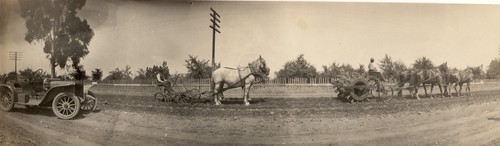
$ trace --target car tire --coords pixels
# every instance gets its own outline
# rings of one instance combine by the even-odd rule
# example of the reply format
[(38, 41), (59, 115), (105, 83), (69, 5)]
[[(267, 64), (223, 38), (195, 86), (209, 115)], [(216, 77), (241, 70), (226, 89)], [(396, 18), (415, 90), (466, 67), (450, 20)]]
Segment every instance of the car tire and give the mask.
[(52, 105), (52, 109), (55, 115), (60, 118), (66, 120), (68, 120), (74, 118), (79, 113), (80, 109), (80, 102), (78, 97), (72, 93), (64, 92), (65, 93), (60, 93), (56, 95), (53, 101)]
[(1, 89), (0, 96), (0, 109), (7, 112), (12, 110), (14, 106), (14, 97), (12, 93), (13, 92), (8, 91), (4, 89), (2, 91)]

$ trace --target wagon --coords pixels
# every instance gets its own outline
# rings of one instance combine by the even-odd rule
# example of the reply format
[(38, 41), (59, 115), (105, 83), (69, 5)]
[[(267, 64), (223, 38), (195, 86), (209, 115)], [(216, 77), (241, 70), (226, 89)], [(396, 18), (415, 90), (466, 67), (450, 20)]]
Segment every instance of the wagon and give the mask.
[[(158, 83), (156, 91), (153, 95), (155, 100), (161, 102), (168, 102), (180, 104), (190, 103), (192, 104), (200, 99), (203, 94), (210, 93), (208, 92), (202, 92), (198, 89), (192, 88), (193, 89), (188, 89), (184, 83), (181, 81), (184, 80), (180, 77), (176, 76), (169, 79), (169, 83), (166, 87), (162, 86)], [(180, 82), (181, 86), (177, 83)]]
[(94, 85), (84, 85), (82, 81), (63, 81), (59, 79), (51, 78), (42, 78), (42, 70), (37, 70), (34, 74), (29, 77), (20, 76), (15, 73), (11, 73), (0, 79), (0, 109), (4, 111), (11, 111), (14, 107), (14, 105), (23, 105), (29, 109), (40, 107), (51, 107), (54, 114), (61, 119), (71, 119), (78, 115), (80, 111), (88, 111), (95, 110), (97, 106), (97, 99), (94, 93), (88, 90)]
[(345, 101), (353, 102), (366, 101), (370, 97), (377, 97), (381, 98), (383, 96), (387, 95), (388, 90), (385, 89), (390, 88), (393, 93), (392, 87), (386, 86), (384, 82), (375, 74), (367, 73), (369, 74), (361, 75), (355, 77), (339, 76), (338, 79), (332, 82), (335, 92), (338, 98)]

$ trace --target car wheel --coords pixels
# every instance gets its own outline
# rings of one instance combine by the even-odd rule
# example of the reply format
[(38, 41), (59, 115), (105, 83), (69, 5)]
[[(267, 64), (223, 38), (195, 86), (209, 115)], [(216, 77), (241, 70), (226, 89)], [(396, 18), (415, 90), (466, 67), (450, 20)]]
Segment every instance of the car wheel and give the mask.
[(63, 119), (67, 120), (72, 118), (76, 116), (78, 113), (80, 109), (80, 102), (77, 96), (71, 93), (61, 93), (57, 94), (53, 101), (52, 105), (52, 109), (55, 115), (60, 118)]
[(12, 92), (7, 91), (3, 90), (2, 91), (1, 93), (0, 91), (0, 109), (4, 111), (11, 111), (14, 105), (14, 97), (12, 93)]
[(90, 91), (89, 90), (86, 98), (83, 102), (82, 100), (81, 106), (81, 110), (88, 111), (92, 111), (96, 109), (97, 105), (97, 99), (94, 93)]

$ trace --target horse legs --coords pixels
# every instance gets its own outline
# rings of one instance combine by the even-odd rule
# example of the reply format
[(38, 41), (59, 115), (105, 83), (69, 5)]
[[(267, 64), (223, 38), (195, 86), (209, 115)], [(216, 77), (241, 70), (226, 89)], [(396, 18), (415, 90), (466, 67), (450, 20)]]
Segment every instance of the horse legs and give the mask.
[(460, 86), (459, 91), (459, 96), (463, 95), (462, 94), (462, 89), (463, 83), (459, 83), (459, 88)]
[(245, 86), (243, 90), (244, 95), (243, 93), (244, 104), (246, 105), (250, 105), (250, 103), (248, 101), (248, 96), (250, 88), (251, 85), (245, 84)]
[(398, 86), (398, 96), (402, 97), (402, 93), (403, 89), (402, 87), (404, 86), (404, 83), (399, 83)]
[(444, 97), (443, 93), (443, 89), (441, 88), (443, 88), (441, 83), (438, 83), (438, 86), (440, 90), (441, 95), (440, 96), (442, 99)]
[(425, 83), (422, 83), (422, 85), (424, 89), (425, 95), (428, 96), (428, 93), (427, 92)]
[(431, 100), (433, 98), (432, 91), (433, 93), (433, 89), (435, 85), (435, 83), (433, 83), (431, 84), (430, 93), (429, 93)]
[(418, 93), (418, 85), (415, 85), (414, 90), (414, 94), (413, 92), (412, 97), (414, 95), (418, 101), (419, 100), (420, 100)]
[(466, 90), (468, 95), (471, 96), (470, 89), (470, 82), (467, 82), (467, 85)]
[(219, 92), (218, 100), (219, 102), (224, 99), (224, 94), (223, 96), (224, 89), (223, 91), (224, 84), (222, 81), (219, 85), (219, 86), (218, 90), (219, 88), (218, 94)]
[(457, 89), (458, 83), (455, 83), (454, 86), (455, 94), (456, 92), (457, 96), (461, 96), (460, 95)]
[(220, 90), (221, 92), (220, 88), (220, 84), (215, 83), (213, 86), (214, 86), (213, 90), (213, 94), (215, 105), (221, 105), (221, 102), (219, 100), (219, 94), (221, 93)]

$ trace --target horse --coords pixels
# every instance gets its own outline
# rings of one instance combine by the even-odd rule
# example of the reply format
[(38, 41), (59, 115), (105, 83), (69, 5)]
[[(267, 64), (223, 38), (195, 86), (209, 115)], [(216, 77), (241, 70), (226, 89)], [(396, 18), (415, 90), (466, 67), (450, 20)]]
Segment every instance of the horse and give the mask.
[[(470, 93), (470, 82), (474, 81), (473, 80), (473, 76), (472, 72), (468, 69), (464, 70), (461, 70), (457, 72), (447, 74), (448, 86), (446, 90), (448, 90), (448, 94), (451, 96), (452, 96), (451, 91), (451, 85), (455, 84), (453, 85), (454, 89), (458, 97), (462, 95), (462, 90), (463, 84), (466, 84), (465, 92), (466, 91), (468, 95), (472, 95)], [(460, 88), (457, 92), (457, 86), (460, 86)]]
[[(245, 105), (250, 105), (249, 101), (250, 99), (249, 94), (251, 86), (254, 84), (256, 77), (258, 77), (264, 80), (268, 79), (270, 69), (266, 66), (266, 62), (260, 55), (259, 58), (249, 63), (247, 67), (241, 68), (227, 68), (227, 67), (216, 69), (218, 70), (213, 71), (211, 80), (212, 78), (211, 86), (214, 99), (215, 105), (221, 105), (221, 101), (224, 97), (223, 92), (229, 89), (240, 87), (243, 89), (243, 99)], [(224, 88), (226, 84), (228, 87)]]
[(426, 86), (424, 85), (429, 84), (431, 85), (430, 98), (433, 98), (432, 94), (434, 86), (436, 85), (439, 87), (441, 95), (440, 96), (442, 99), (443, 95), (442, 85), (443, 79), (441, 73), (441, 71), (437, 69), (423, 69), (411, 74), (410, 81), (410, 86), (411, 86), (413, 90), (410, 90), (411, 97), (416, 96), (417, 99), (420, 99), (418, 95), (418, 86), (421, 84), (423, 87), (426, 95), (430, 95), (429, 94), (427, 94)]
[[(459, 95), (460, 97), (463, 84), (467, 85), (465, 90), (470, 96), (470, 84), (473, 80), (473, 74), (471, 70), (472, 69), (458, 70), (460, 71), (450, 72), (447, 66), (448, 65), (444, 65), (439, 67), (439, 68), (443, 73), (443, 80), (444, 78), (446, 88), (445, 89), (445, 93), (450, 96), (453, 97), (451, 93), (451, 87), (453, 84), (454, 89), (458, 97)], [(458, 92), (456, 86), (460, 86), (460, 90)]]
[(408, 71), (404, 71), (399, 73), (395, 76), (395, 78), (398, 83), (397, 82), (398, 90), (398, 96), (402, 96), (402, 92), (404, 84), (409, 82), (410, 81), (410, 77), (412, 72), (410, 70), (406, 70)]

